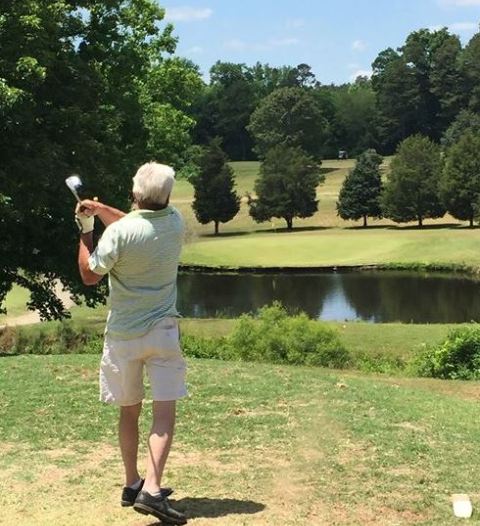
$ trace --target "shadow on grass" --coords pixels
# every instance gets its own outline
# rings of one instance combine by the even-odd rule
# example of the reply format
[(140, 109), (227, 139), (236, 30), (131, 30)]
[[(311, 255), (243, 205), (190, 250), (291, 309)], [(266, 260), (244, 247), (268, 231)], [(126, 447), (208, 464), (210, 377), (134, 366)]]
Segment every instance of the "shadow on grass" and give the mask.
[(338, 171), (344, 168), (340, 167), (337, 167), (339, 168), (333, 167), (323, 167), (325, 168), (320, 168), (320, 174), (325, 175), (332, 172)]
[(334, 228), (334, 227), (317, 226), (295, 227), (291, 230), (289, 230), (285, 227), (281, 227), (277, 228), (251, 230), (247, 231), (227, 232), (223, 233), (221, 232), (217, 235), (208, 233), (198, 236), (201, 238), (207, 238), (216, 239), (234, 237), (238, 237), (256, 234), (288, 233), (302, 232), (313, 231), (321, 231), (330, 230)]
[[(393, 225), (389, 224), (377, 225), (369, 225), (366, 227), (359, 225), (343, 227), (342, 229), (351, 231), (354, 230), (362, 231), (377, 230), (410, 231), (411, 230), (425, 231), (432, 230), (448, 230), (452, 229), (456, 230), (463, 229), (473, 229), (466, 225), (459, 223), (445, 223), (443, 224), (432, 224), (424, 225), (421, 227), (417, 225)], [(475, 226), (474, 229), (479, 227)]]
[(359, 231), (365, 231), (363, 232), (378, 230), (403, 231), (418, 231), (441, 230), (475, 230), (480, 229), (480, 225), (476, 225), (471, 227), (462, 223), (445, 223), (441, 224), (432, 224), (420, 226), (416, 225), (393, 225), (389, 224), (377, 225), (368, 225), (366, 228), (360, 225), (339, 227), (337, 226), (316, 226), (294, 227), (290, 231), (285, 227), (258, 229), (247, 230), (232, 232), (221, 232), (216, 235), (212, 233), (202, 234), (198, 238), (204, 238), (215, 239), (246, 236), (254, 234), (294, 233), (305, 232), (325, 231), (332, 230)]
[[(189, 519), (202, 518), (216, 518), (234, 514), (253, 514), (261, 512), (265, 509), (266, 505), (249, 500), (241, 500), (225, 498), (210, 498), (206, 497), (200, 498), (187, 497), (176, 501), (172, 499), (172, 505), (180, 511), (184, 511)], [(155, 521), (146, 526), (159, 526), (161, 522)]]
[(444, 223), (442, 224), (430, 224), (421, 226), (417, 225), (407, 225), (403, 226), (397, 225), (391, 225), (387, 227), (390, 230), (395, 230), (406, 231), (415, 230), (419, 231), (434, 230), (469, 229), (471, 228), (464, 224), (458, 223)]

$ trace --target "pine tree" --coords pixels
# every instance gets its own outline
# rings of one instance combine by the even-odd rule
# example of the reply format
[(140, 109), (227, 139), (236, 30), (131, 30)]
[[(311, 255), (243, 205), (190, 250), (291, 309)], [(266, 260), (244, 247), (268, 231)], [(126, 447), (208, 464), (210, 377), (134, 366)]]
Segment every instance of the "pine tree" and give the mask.
[(391, 168), (385, 188), (383, 198), (384, 216), (389, 218), (399, 223), (417, 220), (421, 227), (425, 218), (436, 218), (441, 217), (445, 214), (445, 210), (439, 198), (439, 181), (442, 169), (442, 162), (440, 152), (440, 147), (428, 138), (420, 135), (414, 135), (403, 141), (398, 148), (397, 153), (391, 164)]
[(343, 219), (357, 220), (363, 217), (363, 226), (367, 227), (367, 217), (379, 218), (382, 214), (380, 200), (382, 189), (382, 184), (380, 170), (380, 166), (383, 160), (381, 156), (377, 154), (375, 150), (370, 149), (362, 153), (358, 158), (354, 169), (348, 174), (343, 183), (337, 203), (337, 211), (339, 216)]
[(220, 139), (216, 138), (208, 146), (204, 148), (198, 160), (199, 172), (193, 179), (194, 195), (193, 209), (198, 221), (203, 224), (213, 221), (215, 226), (215, 235), (219, 234), (219, 223), (225, 223), (233, 219), (240, 209), (240, 199), (235, 190), (235, 182), (233, 170), (228, 163), (227, 158), (220, 145)]
[(293, 229), (293, 218), (297, 217), (304, 218), (312, 216), (318, 210), (318, 202), (316, 198), (316, 188), (322, 180), (319, 171), (319, 165), (299, 147), (287, 147), (279, 145), (272, 148), (266, 153), (265, 159), (260, 168), (260, 176), (255, 183), (255, 191), (257, 198), (250, 203), (250, 214), (256, 222), (270, 221), (272, 217), (282, 218), (286, 221), (288, 230)]

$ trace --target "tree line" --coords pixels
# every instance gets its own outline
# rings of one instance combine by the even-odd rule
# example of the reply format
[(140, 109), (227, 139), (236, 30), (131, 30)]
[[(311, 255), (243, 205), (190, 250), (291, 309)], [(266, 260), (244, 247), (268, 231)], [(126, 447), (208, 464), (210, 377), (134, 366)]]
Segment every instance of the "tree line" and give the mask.
[[(458, 37), (445, 28), (437, 30), (421, 29), (409, 34), (402, 46), (397, 49), (388, 48), (380, 52), (373, 63), (371, 79), (360, 77), (351, 83), (340, 85), (321, 85), (308, 64), (279, 67), (258, 63), (253, 66), (218, 61), (210, 70), (210, 79), (192, 108), (195, 121), (194, 138), (197, 143), (205, 144), (215, 136), (221, 137), (225, 151), (232, 160), (249, 160), (261, 158), (262, 143), (269, 140), (259, 129), (269, 130), (267, 124), (275, 124), (275, 134), (283, 127), (304, 129), (312, 148), (306, 152), (329, 158), (337, 155), (339, 149), (345, 149), (354, 156), (369, 148), (373, 148), (383, 155), (393, 154), (401, 141), (414, 134), (423, 134), (437, 143), (462, 110), (480, 113), (480, 32), (475, 34), (464, 47)], [(289, 105), (296, 88), (300, 107)], [(275, 119), (270, 118), (275, 107), (284, 112)]]
[[(363, 226), (367, 227), (369, 218), (379, 219), (387, 218), (397, 223), (406, 223), (416, 221), (421, 228), (425, 219), (436, 219), (444, 216), (447, 212), (456, 219), (469, 222), (471, 227), (480, 217), (480, 130), (467, 125), (454, 143), (445, 141), (442, 147), (428, 137), (416, 134), (401, 142), (386, 174), (382, 174), (383, 157), (373, 149), (367, 149), (358, 156), (354, 167), (346, 177), (340, 190), (336, 206), (338, 215), (345, 220), (363, 220)], [(247, 195), (250, 215), (257, 222), (271, 221), (273, 217), (284, 219), (288, 230), (293, 229), (293, 219), (311, 217), (318, 211), (316, 188), (325, 180), (320, 171), (321, 164), (297, 146), (276, 145), (268, 150), (260, 166), (260, 172), (254, 187), (255, 197)], [(200, 169), (198, 177), (192, 179), (195, 190), (193, 208), (199, 222), (204, 224), (214, 221), (216, 235), (219, 231), (219, 223), (227, 222), (234, 218), (240, 209), (240, 198), (234, 189), (235, 179), (218, 139), (204, 149), (199, 162)], [(452, 137), (455, 129), (449, 129), (445, 137)]]

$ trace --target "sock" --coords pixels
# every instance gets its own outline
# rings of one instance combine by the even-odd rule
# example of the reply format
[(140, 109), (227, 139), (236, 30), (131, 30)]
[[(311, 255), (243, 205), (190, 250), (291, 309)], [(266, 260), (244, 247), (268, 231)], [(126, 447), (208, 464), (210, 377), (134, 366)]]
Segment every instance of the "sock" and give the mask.
[(161, 497), (162, 495), (161, 491), (154, 493), (147, 492), (152, 496), (152, 497), (157, 498)]
[(128, 487), (134, 490), (135, 490), (139, 489), (142, 483), (142, 479), (139, 479), (138, 481), (133, 484), (129, 486)]

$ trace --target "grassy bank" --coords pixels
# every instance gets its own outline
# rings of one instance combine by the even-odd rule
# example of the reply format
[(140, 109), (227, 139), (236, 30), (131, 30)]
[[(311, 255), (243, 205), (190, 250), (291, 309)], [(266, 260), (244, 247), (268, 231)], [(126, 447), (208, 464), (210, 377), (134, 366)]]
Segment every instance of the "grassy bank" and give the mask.
[[(448, 496), (454, 492), (469, 492), (475, 506), (479, 503), (480, 433), (477, 423), (479, 386), (474, 383), (397, 379), (323, 370), (316, 368), (242, 364), (189, 359), (189, 398), (179, 404), (178, 434), (164, 482), (175, 486), (177, 506), (186, 509), (193, 525), (305, 525), (375, 525), (420, 524), (440, 526), (454, 524)], [(67, 356), (21, 356), (0, 359), (0, 448), (1, 524), (45, 526), (50, 523), (77, 525), (97, 526), (115, 524), (150, 525), (154, 523), (118, 506), (122, 474), (116, 443), (116, 410), (97, 403), (97, 356)], [(142, 421), (142, 439), (147, 434), (147, 420)]]
[[(408, 365), (421, 348), (438, 344), (444, 340), (451, 329), (460, 325), (448, 324), (404, 324), (398, 323), (376, 324), (360, 322), (319, 322), (323, 326), (334, 329), (338, 335), (340, 344), (346, 348), (351, 358), (347, 367), (360, 370), (404, 374)], [(73, 318), (65, 324), (58, 322), (49, 322), (5, 330), (0, 338), (0, 354), (9, 354), (13, 352), (40, 354), (88, 352), (97, 353), (101, 351), (106, 312), (106, 307), (93, 310), (85, 307), (77, 307), (72, 310)], [(230, 319), (181, 319), (181, 329), (185, 350), (194, 356), (209, 357), (216, 357), (215, 351), (224, 347), (224, 339), (231, 336), (238, 324), (238, 320)], [(194, 350), (198, 348), (202, 351), (200, 355)], [(471, 324), (462, 324), (464, 328)]]

